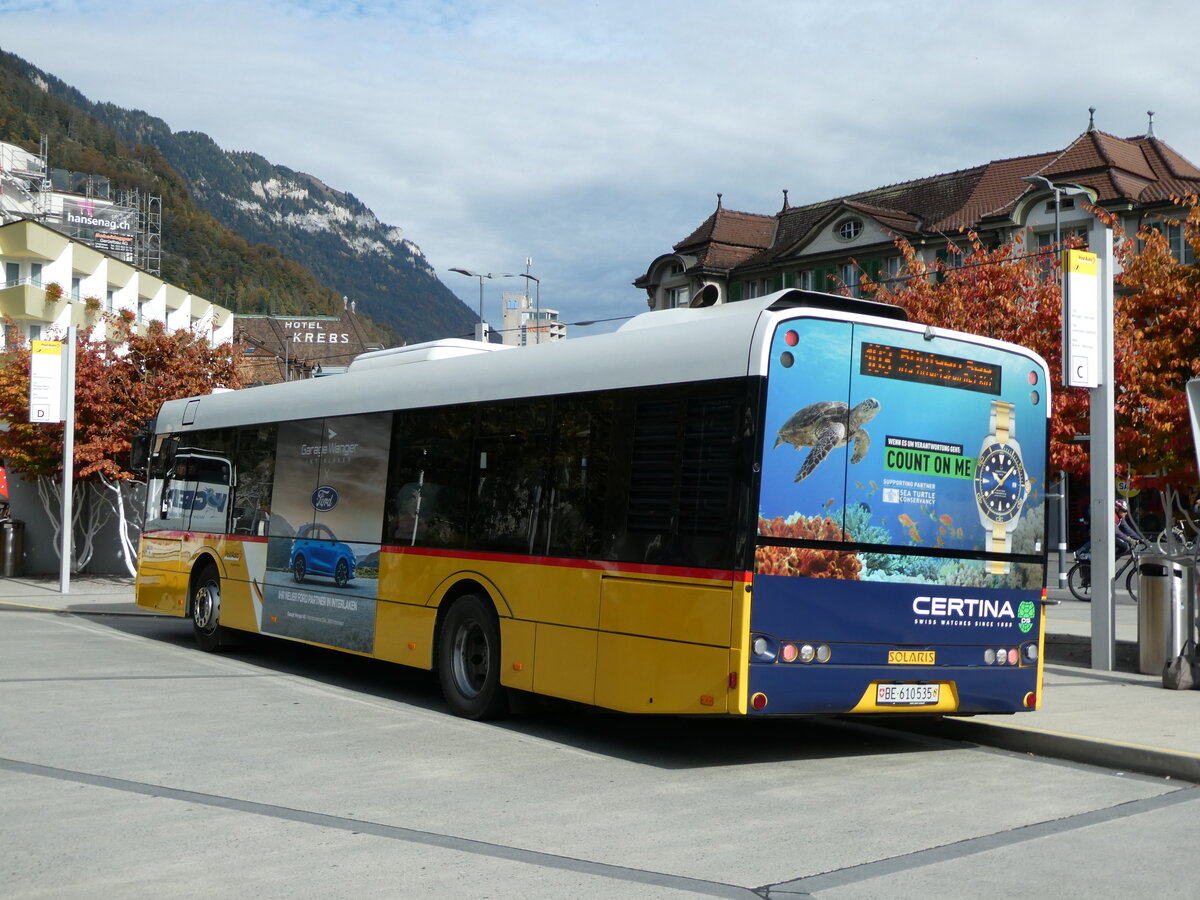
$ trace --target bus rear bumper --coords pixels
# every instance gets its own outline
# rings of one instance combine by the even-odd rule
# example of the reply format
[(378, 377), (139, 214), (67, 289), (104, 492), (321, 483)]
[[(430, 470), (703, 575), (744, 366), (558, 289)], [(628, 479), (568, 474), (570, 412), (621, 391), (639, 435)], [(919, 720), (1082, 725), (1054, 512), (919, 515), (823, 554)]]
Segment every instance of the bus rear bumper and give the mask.
[(751, 668), (749, 680), (750, 715), (797, 715), (876, 714), (880, 715), (1013, 713), (1037, 708), (1038, 667), (989, 667), (887, 668), (883, 667), (829, 666), (806, 668), (774, 665)]

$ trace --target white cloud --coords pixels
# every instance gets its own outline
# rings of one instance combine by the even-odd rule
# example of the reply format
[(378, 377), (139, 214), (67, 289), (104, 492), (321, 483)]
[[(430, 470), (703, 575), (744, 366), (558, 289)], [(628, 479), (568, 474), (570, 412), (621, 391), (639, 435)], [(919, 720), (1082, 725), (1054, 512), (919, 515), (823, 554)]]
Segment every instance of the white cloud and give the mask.
[[(1051, 4), (1017, 0), (1004, 6), (880, 0), (850, 4), (803, 0), (600, 0), (591, 4), (536, 0), (494, 2), (274, 0), (270, 3), (126, 1), (119, 17), (97, 0), (5, 4), (0, 0), (3, 45), (93, 98), (148, 111), (178, 130), (204, 131), (226, 149), (251, 150), (352, 193), (421, 247), (448, 285), (474, 308), (478, 286), (445, 269), (520, 270), (531, 255), (545, 305), (559, 307), (568, 322), (644, 311), (644, 297), (629, 284), (650, 261), (704, 220), (721, 190), (727, 207), (760, 212), (777, 211), (785, 187), (793, 205), (1003, 158), (1063, 147), (1087, 127), (1087, 107), (1097, 106), (1096, 127), (1124, 136), (1145, 131), (1147, 109), (1156, 109), (1156, 133), (1189, 158), (1200, 162), (1200, 125), (1190, 59), (1196, 13), (1191, 2), (1169, 0), (1135, 10), (1114, 0)], [(1154, 45), (1138, 46), (1125, 38), (1132, 15)], [(498, 313), (501, 285), (488, 305)]]

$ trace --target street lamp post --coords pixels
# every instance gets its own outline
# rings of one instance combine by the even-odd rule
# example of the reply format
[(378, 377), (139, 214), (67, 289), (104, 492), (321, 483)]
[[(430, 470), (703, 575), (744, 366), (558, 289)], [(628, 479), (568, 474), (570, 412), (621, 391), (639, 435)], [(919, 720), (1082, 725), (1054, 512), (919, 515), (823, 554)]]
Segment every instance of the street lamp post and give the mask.
[[(1084, 187), (1073, 183), (1057, 184), (1044, 176), (1036, 175), (1023, 176), (1021, 180), (1032, 185), (1044, 187), (1052, 192), (1054, 197), (1054, 251), (1061, 254), (1061, 196), (1091, 195)], [(1065, 588), (1068, 574), (1067, 545), (1068, 520), (1067, 505), (1068, 500), (1066, 473), (1060, 471), (1058, 497), (1059, 505), (1058, 528), (1059, 535), (1058, 546), (1058, 585), (1060, 589)], [(1060, 296), (1065, 296), (1065, 276), (1060, 266)]]
[(1057, 184), (1040, 175), (1030, 175), (1022, 177), (1022, 181), (1035, 185), (1040, 185), (1051, 191), (1054, 195), (1055, 231), (1055, 248), (1056, 252), (1060, 251), (1061, 245), (1060, 213), (1062, 195), (1069, 196), (1085, 195), (1091, 198), (1091, 191), (1077, 184), (1071, 183)]
[(484, 274), (462, 268), (450, 268), (449, 271), (479, 279), (479, 320), (476, 326), (475, 339), (485, 343), (488, 339), (488, 329), (484, 317), (483, 279), (491, 279), (505, 277), (517, 277), (510, 273), (490, 273)]
[(535, 314), (536, 332), (535, 343), (540, 344), (540, 339), (542, 324), (540, 316), (540, 279), (528, 273), (519, 273), (518, 277), (527, 279), (526, 289), (528, 286), (528, 281), (533, 281), (535, 284), (535, 295), (536, 299)]
[[(1097, 256), (1101, 263), (1099, 331), (1099, 385), (1089, 389), (1089, 448), (1091, 513), (1090, 517), (1092, 601), (1091, 606), (1091, 640), (1092, 668), (1111, 671), (1115, 666), (1115, 631), (1112, 583), (1115, 566), (1114, 486), (1115, 470), (1115, 424), (1113, 267), (1112, 228), (1096, 219), (1092, 225), (1103, 225)], [(1092, 194), (1077, 184), (1058, 185), (1041, 176), (1026, 176), (1023, 181), (1043, 185), (1054, 193), (1056, 240), (1060, 240), (1059, 227), (1059, 207), (1061, 194)]]

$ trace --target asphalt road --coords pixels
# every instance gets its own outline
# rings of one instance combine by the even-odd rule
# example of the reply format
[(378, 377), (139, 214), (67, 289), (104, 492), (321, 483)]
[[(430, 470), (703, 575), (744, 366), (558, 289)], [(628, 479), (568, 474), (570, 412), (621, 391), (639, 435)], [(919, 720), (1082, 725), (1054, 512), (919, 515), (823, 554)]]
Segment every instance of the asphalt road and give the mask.
[(736, 897), (917, 898), (1001, 895), (1076, 897), (1165, 894), (1195, 884), (1197, 865), (1192, 838), (1200, 813), (1200, 789), (1190, 784), (1098, 769), (836, 720), (758, 721), (628, 717), (550, 704), (500, 724), (473, 723), (448, 716), (430, 675), (277, 641), (246, 636), (228, 653), (207, 656), (191, 648), (189, 625), (181, 620), (6, 611), (0, 611), (0, 889), (5, 898), (242, 897), (668, 898), (698, 896)]

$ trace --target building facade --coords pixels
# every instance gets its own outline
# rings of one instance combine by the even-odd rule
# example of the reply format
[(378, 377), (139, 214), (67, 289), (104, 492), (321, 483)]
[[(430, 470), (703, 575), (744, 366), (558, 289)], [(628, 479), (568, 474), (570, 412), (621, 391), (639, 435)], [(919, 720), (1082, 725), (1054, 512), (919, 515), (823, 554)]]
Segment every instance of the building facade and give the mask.
[(370, 350), (382, 349), (382, 344), (373, 341), (364, 330), (353, 304), (348, 303), (340, 316), (295, 316), (237, 315), (234, 341), (240, 352), (238, 356), (238, 372), (247, 387), (342, 373), (357, 355)]
[[(1062, 150), (985, 163), (975, 167), (800, 206), (791, 207), (785, 190), (782, 208), (773, 215), (726, 210), (718, 193), (717, 208), (695, 231), (654, 260), (634, 284), (645, 291), (651, 310), (738, 301), (790, 287), (836, 293), (844, 284), (857, 296), (862, 273), (878, 283), (898, 274), (902, 264), (894, 239), (904, 237), (925, 263), (941, 258), (953, 265), (965, 231), (974, 230), (986, 246), (996, 246), (1021, 234), (1030, 251), (1052, 246), (1057, 228), (1062, 237), (1078, 233), (1086, 242), (1094, 235), (1097, 221), (1084, 204), (1091, 204), (1115, 214), (1128, 235), (1177, 211), (1173, 197), (1200, 192), (1200, 170), (1153, 134), (1152, 122), (1145, 135), (1124, 139), (1100, 131), (1090, 122), (1087, 130)], [(1178, 227), (1163, 223), (1179, 259), (1191, 262), (1191, 252)]]
[(510, 293), (503, 295), (502, 343), (507, 345), (522, 346), (541, 343), (548, 343), (565, 339), (567, 327), (560, 320), (558, 310), (541, 307), (526, 293)]
[[(82, 328), (94, 324), (96, 316), (89, 314), (87, 300), (95, 300), (104, 312), (130, 311), (143, 328), (152, 321), (163, 322), (169, 330), (190, 329), (215, 344), (229, 343), (233, 334), (233, 316), (231, 311), (161, 279), (133, 265), (30, 219), (19, 219), (0, 226), (0, 316), (11, 322), (0, 337), (0, 346), (13, 341), (26, 342), (64, 334), (70, 325)], [(56, 299), (48, 289), (55, 284), (62, 291)]]

